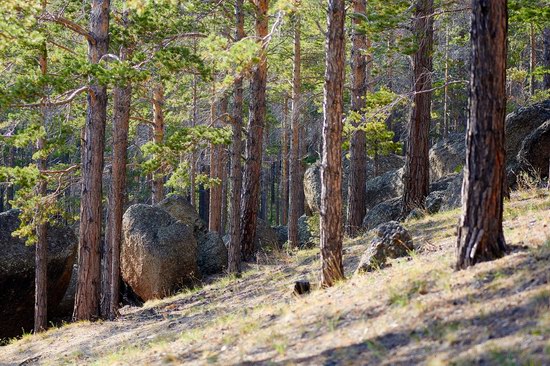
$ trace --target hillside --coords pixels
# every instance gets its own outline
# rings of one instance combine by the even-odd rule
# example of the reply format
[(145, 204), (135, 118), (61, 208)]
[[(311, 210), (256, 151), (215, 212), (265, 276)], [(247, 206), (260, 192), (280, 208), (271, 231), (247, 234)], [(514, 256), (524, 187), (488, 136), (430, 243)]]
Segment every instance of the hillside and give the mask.
[(287, 253), (279, 252), (266, 254), (260, 263), (249, 265), (241, 278), (225, 277), (210, 278), (207, 285), (172, 297), (147, 303), (141, 308), (124, 307), (120, 318), (113, 322), (79, 323), (63, 326), (39, 335), (27, 335), (0, 349), (0, 365), (35, 365), (86, 364), (101, 365), (186, 364), (354, 365), (377, 364), (482, 365), (550, 365), (550, 192), (546, 190), (528, 190), (515, 193), (505, 204), (505, 235), (512, 252), (502, 259), (477, 265), (466, 271), (454, 271), (455, 228), (459, 210), (449, 211), (403, 224), (414, 236), (415, 251), (411, 257), (392, 261), (391, 267), (364, 275), (352, 276), (359, 258), (369, 241), (368, 237), (346, 241), (344, 253), (347, 281), (327, 290), (315, 290), (310, 294), (297, 299), (290, 294), (295, 279), (306, 278), (315, 283), (319, 267), (318, 249)]

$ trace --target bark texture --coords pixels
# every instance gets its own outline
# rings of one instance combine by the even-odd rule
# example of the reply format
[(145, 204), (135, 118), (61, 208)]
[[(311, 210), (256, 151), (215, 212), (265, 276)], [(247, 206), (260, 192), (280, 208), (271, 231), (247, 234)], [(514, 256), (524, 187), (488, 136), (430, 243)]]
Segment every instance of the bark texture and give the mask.
[[(162, 144), (164, 137), (165, 125), (163, 108), (164, 106), (164, 89), (162, 83), (158, 82), (153, 88), (152, 108), (153, 110), (153, 139), (156, 144)], [(162, 167), (153, 173), (152, 192), (152, 204), (159, 204), (164, 198), (164, 183), (163, 170)]]
[(344, 278), (342, 255), (343, 225), (342, 214), (342, 194), (341, 190), (342, 172), (341, 160), (342, 156), (342, 132), (344, 77), (345, 39), (344, 25), (345, 17), (345, 0), (329, 0), (327, 20), (328, 24), (326, 47), (326, 63), (324, 95), (323, 146), (322, 153), (321, 182), (320, 235), (321, 263), (321, 287), (333, 286), (337, 281)]
[(546, 27), (543, 31), (543, 65), (546, 71), (544, 75), (543, 82), (543, 89), (545, 90), (550, 89), (550, 27)]
[(462, 213), (458, 232), (457, 269), (469, 267), (481, 261), (491, 260), (502, 256), (506, 250), (502, 226), (503, 202), (503, 192), (505, 177), (505, 132), (504, 128), (506, 99), (505, 87), (506, 69), (507, 0), (473, 0), (472, 5), (472, 15), (471, 37), (472, 43), (470, 93), (470, 115), (467, 133), (467, 147), (465, 173), (462, 190), (463, 194)]
[[(352, 133), (350, 144), (350, 167), (348, 191), (348, 210), (346, 232), (351, 237), (355, 237), (362, 226), (363, 219), (366, 213), (366, 160), (367, 156), (366, 147), (366, 138), (365, 131), (361, 129), (357, 129)], [(351, 83), (352, 87), (351, 96), (351, 111), (361, 114), (365, 106), (365, 97), (368, 89), (367, 68), (367, 58), (365, 53), (367, 49), (367, 38), (358, 28), (362, 20), (356, 16), (353, 20), (351, 59)], [(354, 14), (365, 14), (366, 8), (366, 0), (354, 0), (353, 5)], [(364, 123), (363, 119), (353, 121), (352, 124), (357, 127)]]
[(299, 246), (298, 228), (298, 220), (300, 213), (300, 188), (301, 186), (299, 152), (300, 113), (301, 101), (301, 43), (300, 36), (301, 29), (300, 18), (298, 14), (294, 20), (294, 48), (293, 71), (292, 104), (291, 129), (290, 156), (289, 199), (288, 232), (288, 239), (291, 247), (295, 248)]
[[(80, 211), (80, 218), (78, 276), (73, 317), (76, 320), (88, 320), (97, 318), (99, 313), (100, 273), (101, 213), (102, 179), (104, 156), (105, 133), (107, 98), (106, 87), (91, 79), (87, 101), (88, 105), (86, 117), (85, 131), (83, 147), (81, 204)], [(90, 31), (93, 36), (93, 41), (89, 43), (89, 52), (88, 56), (90, 63), (97, 64), (108, 51), (109, 22), (110, 0), (93, 0), (91, 4), (90, 25)]]
[[(233, 121), (232, 128), (231, 160), (230, 177), (231, 181), (230, 204), (230, 219), (229, 228), (230, 240), (228, 248), (228, 273), (239, 273), (241, 270), (241, 227), (240, 205), (241, 201), (242, 179), (241, 161), (242, 147), (243, 104), (243, 86), (242, 78), (238, 78), (235, 82), (234, 87)], [(235, 5), (235, 13), (236, 29), (235, 40), (238, 41), (244, 38), (244, 23), (243, 0), (236, 0)]]
[(409, 126), (409, 136), (406, 159), (404, 179), (403, 212), (401, 216), (405, 217), (413, 208), (424, 208), (425, 199), (429, 192), (429, 131), (431, 123), (431, 105), (432, 93), (427, 90), (431, 89), (432, 58), (433, 46), (433, 0), (417, 0), (415, 7), (414, 34), (418, 48), (413, 57), (414, 92), (413, 109)]
[(256, 16), (255, 21), (256, 36), (262, 44), (261, 52), (257, 66), (253, 69), (251, 84), (250, 116), (248, 126), (248, 134), (246, 144), (246, 156), (242, 197), (242, 225), (241, 229), (242, 251), (242, 260), (251, 261), (255, 255), (254, 241), (256, 234), (257, 217), (260, 201), (260, 193), (263, 134), (264, 130), (266, 110), (266, 97), (267, 63), (264, 40), (268, 32), (268, 0), (254, 0)]

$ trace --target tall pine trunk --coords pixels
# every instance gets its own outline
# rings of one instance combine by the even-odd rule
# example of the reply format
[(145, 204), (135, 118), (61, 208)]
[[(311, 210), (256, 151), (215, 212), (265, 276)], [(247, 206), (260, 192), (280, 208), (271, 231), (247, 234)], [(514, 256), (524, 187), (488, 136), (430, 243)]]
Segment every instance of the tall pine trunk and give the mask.
[[(96, 80), (92, 79), (89, 86), (90, 90), (87, 97), (88, 106), (87, 111), (83, 147), (81, 204), (80, 209), (79, 253), (78, 268), (78, 276), (73, 317), (76, 320), (88, 320), (97, 318), (99, 313), (100, 277), (100, 253), (102, 220), (101, 216), (102, 178), (104, 159), (105, 132), (107, 101), (107, 93), (106, 86), (102, 85)], [(89, 41), (89, 63), (98, 64), (102, 56), (108, 52), (110, 0), (91, 0), (90, 32), (93, 36), (93, 41)]]
[(543, 31), (543, 65), (546, 72), (543, 78), (543, 89), (546, 90), (550, 89), (550, 27), (546, 27)]
[(282, 167), (281, 198), (281, 225), (286, 226), (288, 223), (289, 194), (289, 150), (290, 130), (288, 124), (288, 98), (285, 94), (284, 100), (283, 111), (283, 120), (282, 143), (282, 157), (281, 161)]
[(342, 178), (342, 131), (344, 79), (345, 39), (344, 25), (345, 17), (345, 0), (329, 0), (327, 20), (328, 24), (326, 47), (326, 63), (324, 95), (323, 145), (322, 154), (321, 177), (320, 239), (321, 259), (322, 268), (321, 275), (321, 287), (333, 286), (337, 281), (344, 278), (342, 255), (343, 225), (342, 215), (343, 207), (341, 186)]
[(465, 172), (463, 186), (462, 213), (458, 230), (457, 269), (465, 268), (481, 261), (491, 260), (503, 256), (506, 248), (502, 225), (504, 184), (505, 180), (505, 134), (504, 127), (506, 103), (505, 89), (506, 75), (507, 0), (473, 0), (472, 6), (471, 45), (472, 43), (471, 64), (470, 97), (469, 107), (470, 113), (467, 134), (467, 148)]
[[(352, 237), (356, 236), (362, 225), (363, 219), (366, 213), (366, 160), (367, 156), (366, 147), (366, 138), (365, 131), (360, 128), (354, 131), (351, 137), (350, 146), (350, 170), (348, 192), (348, 213), (346, 230), (348, 235)], [(366, 35), (358, 29), (362, 19), (355, 15), (353, 22), (351, 60), (351, 82), (352, 86), (351, 95), (351, 111), (355, 112), (361, 115), (365, 105), (365, 97), (368, 89), (367, 68), (367, 58), (365, 53), (367, 49), (367, 42)], [(365, 14), (366, 8), (366, 0), (354, 0), (353, 7), (355, 14)], [(364, 123), (363, 117), (359, 120), (352, 120), (353, 127), (358, 127)]]
[(301, 167), (299, 157), (300, 114), (301, 104), (301, 25), (300, 14), (296, 14), (294, 21), (294, 48), (293, 71), (292, 104), (291, 127), (290, 156), (289, 202), (288, 229), (288, 238), (291, 248), (299, 247), (298, 226), (298, 220), (300, 212), (300, 199), (299, 199), (301, 183), (300, 174)]
[[(235, 80), (234, 87), (234, 98), (232, 115), (233, 115), (231, 152), (231, 161), (230, 176), (231, 182), (230, 205), (230, 219), (229, 228), (230, 240), (228, 248), (228, 273), (239, 273), (241, 270), (241, 222), (240, 210), (242, 185), (242, 173), (241, 166), (242, 144), (243, 108), (243, 81), (240, 76)], [(235, 19), (236, 25), (235, 40), (239, 41), (244, 38), (244, 17), (243, 0), (235, 0)]]
[[(126, 174), (128, 139), (129, 123), (131, 104), (132, 84), (128, 82), (124, 84), (115, 86), (113, 92), (113, 144), (112, 175), (109, 206), (108, 235), (105, 242), (108, 247), (106, 259), (103, 265), (103, 291), (101, 310), (103, 318), (114, 319), (118, 312), (119, 303), (120, 267), (120, 253), (122, 237), (122, 221), (126, 196)], [(120, 52), (120, 58), (123, 62), (131, 56), (131, 48), (122, 45)], [(123, 16), (126, 23), (126, 12)]]
[(413, 109), (409, 126), (409, 140), (407, 146), (407, 150), (404, 179), (403, 211), (401, 216), (406, 217), (410, 211), (416, 208), (424, 209), (425, 199), (429, 192), (429, 133), (431, 122), (431, 100), (432, 94), (430, 90), (432, 86), (431, 80), (432, 66), (433, 36), (433, 0), (417, 0), (415, 7), (414, 34), (417, 45), (417, 50), (413, 56), (414, 93), (413, 104)]
[[(164, 105), (164, 89), (162, 83), (159, 82), (154, 85), (153, 90), (152, 106), (153, 112), (153, 139), (156, 144), (162, 144), (164, 137), (165, 124), (164, 119), (164, 113), (163, 109)], [(152, 192), (152, 204), (157, 204), (164, 199), (164, 183), (163, 170), (162, 167), (153, 173)], [(158, 155), (156, 158), (159, 159)]]
[(260, 201), (260, 193), (263, 131), (265, 123), (266, 107), (266, 97), (267, 63), (264, 40), (268, 32), (268, 0), (254, 0), (256, 16), (255, 23), (257, 41), (262, 44), (259, 61), (252, 73), (251, 88), (250, 113), (246, 146), (246, 156), (242, 197), (242, 225), (241, 229), (242, 251), (242, 259), (248, 261), (253, 260), (255, 253), (254, 243), (256, 234), (257, 217)]
[[(36, 236), (37, 238), (35, 250), (35, 297), (34, 320), (34, 333), (46, 330), (47, 326), (47, 270), (48, 254), (47, 231), (47, 226), (43, 219), (43, 207), (39, 206), (37, 208), (38, 225), (36, 229)], [(40, 68), (42, 77), (46, 77), (48, 72), (47, 51), (47, 45), (44, 41), (39, 59)], [(48, 100), (47, 95), (47, 90), (44, 90), (44, 94), (42, 100), (42, 106), (41, 110), (43, 127), (47, 128), (49, 116), (49, 109), (47, 105)], [(37, 184), (36, 188), (36, 192), (39, 197), (45, 197), (47, 193), (47, 183), (44, 179), (40, 179)], [(40, 156), (36, 161), (36, 166), (39, 171), (46, 170), (46, 159)], [(37, 151), (42, 153), (45, 146), (45, 138), (39, 137), (36, 144)], [(44, 11), (46, 4), (44, 0), (43, 5)]]

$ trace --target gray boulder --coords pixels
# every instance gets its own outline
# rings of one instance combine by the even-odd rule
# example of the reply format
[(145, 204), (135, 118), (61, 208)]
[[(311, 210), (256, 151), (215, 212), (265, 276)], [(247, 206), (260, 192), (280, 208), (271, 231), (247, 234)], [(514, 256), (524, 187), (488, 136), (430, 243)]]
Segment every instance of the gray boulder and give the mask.
[(402, 202), (401, 203), (402, 197), (397, 197), (385, 201), (380, 203), (368, 211), (363, 221), (362, 227), (366, 230), (370, 230), (376, 227), (381, 224), (391, 221), (397, 220), (401, 214)]
[[(405, 165), (405, 157), (395, 154), (390, 154), (386, 156), (378, 156), (378, 167), (377, 176), (383, 175), (388, 172), (400, 169)], [(366, 171), (367, 175), (367, 179), (375, 178), (375, 168), (374, 159), (369, 157), (367, 160), (367, 169)]]
[[(0, 338), (17, 336), (22, 334), (22, 329), (29, 332), (33, 326), (34, 302), (35, 250), (35, 246), (26, 246), (24, 240), (11, 236), (12, 232), (20, 226), (17, 209), (9, 211), (0, 213), (0, 274)], [(48, 252), (48, 311), (50, 316), (54, 314), (69, 285), (78, 241), (74, 233), (70, 228), (53, 225), (49, 225), (47, 230)]]
[(526, 138), (529, 135), (546, 121), (550, 120), (550, 99), (527, 107), (521, 108), (514, 112), (507, 115), (505, 124), (506, 134), (506, 155), (508, 160), (513, 159), (517, 156), (522, 147), (523, 142)]
[(209, 275), (222, 272), (227, 268), (228, 254), (227, 249), (220, 235), (215, 232), (209, 232), (201, 238), (201, 242), (198, 245), (198, 253), (197, 262), (201, 275)]
[(308, 218), (304, 215), (302, 215), (298, 220), (298, 235), (301, 249), (302, 248), (308, 248), (316, 244), (314, 242), (313, 239), (314, 239), (309, 226), (308, 222)]
[(534, 174), (541, 179), (548, 177), (550, 160), (550, 119), (549, 119), (538, 127), (525, 138), (517, 155), (517, 161), (521, 170)]
[(192, 228), (177, 220), (161, 208), (142, 204), (136, 204), (128, 208), (123, 218), (123, 238), (121, 252), (121, 272), (124, 280), (142, 300), (146, 301), (152, 299), (165, 297), (182, 287), (193, 284), (200, 275), (197, 265), (197, 243), (193, 233)]
[(372, 208), (383, 202), (402, 195), (403, 193), (403, 176), (404, 170), (402, 167), (401, 169), (390, 171), (378, 177), (371, 179), (366, 182), (366, 205), (368, 209)]
[(408, 231), (397, 222), (391, 221), (377, 226), (374, 230), (375, 238), (370, 242), (369, 246), (361, 258), (360, 262), (357, 269), (358, 273), (373, 271), (377, 269), (382, 268), (386, 265), (388, 259), (408, 256), (410, 251), (414, 249), (412, 238)]
[(197, 242), (198, 254), (197, 261), (201, 274), (208, 275), (222, 272), (226, 268), (228, 255), (226, 247), (220, 235), (216, 233), (210, 233), (205, 222), (201, 218), (193, 206), (183, 196), (173, 195), (166, 198), (157, 205), (168, 213), (173, 217), (193, 229), (193, 234)]
[(316, 213), (320, 212), (321, 179), (320, 166), (320, 162), (316, 162), (307, 169), (304, 174), (304, 192), (305, 202), (307, 206), (308, 212)]
[(430, 177), (430, 181), (436, 181), (450, 174), (455, 173), (462, 169), (465, 163), (466, 149), (465, 134), (451, 134), (447, 140), (443, 140), (435, 144), (429, 151)]

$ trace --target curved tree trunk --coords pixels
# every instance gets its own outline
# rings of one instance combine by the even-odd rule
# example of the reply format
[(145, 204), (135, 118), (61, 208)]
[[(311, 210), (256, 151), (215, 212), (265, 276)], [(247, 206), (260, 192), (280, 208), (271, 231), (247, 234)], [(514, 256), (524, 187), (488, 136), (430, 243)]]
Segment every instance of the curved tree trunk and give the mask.
[(265, 123), (266, 103), (267, 59), (263, 41), (268, 32), (268, 0), (254, 0), (256, 14), (255, 25), (258, 42), (262, 42), (262, 47), (260, 59), (252, 74), (251, 89), (250, 114), (246, 147), (246, 156), (242, 197), (242, 225), (241, 229), (242, 251), (242, 260), (251, 261), (255, 255), (254, 241), (256, 234), (257, 217), (260, 203), (260, 194), (263, 132)]
[[(230, 205), (230, 222), (229, 226), (230, 236), (230, 240), (228, 248), (228, 273), (239, 273), (241, 270), (241, 229), (240, 225), (241, 221), (240, 210), (242, 183), (241, 158), (242, 152), (242, 136), (243, 114), (243, 81), (240, 77), (235, 81), (234, 88), (233, 121), (232, 129), (231, 160), (230, 176), (231, 182)], [(236, 29), (235, 40), (239, 41), (244, 38), (244, 23), (243, 0), (235, 0), (235, 11)]]
[[(350, 170), (348, 192), (348, 210), (346, 231), (349, 236), (353, 237), (357, 235), (366, 212), (366, 160), (367, 156), (366, 147), (366, 137), (364, 129), (357, 129), (352, 133), (350, 144)], [(365, 52), (367, 49), (367, 39), (365, 34), (358, 30), (361, 20), (357, 16), (353, 18), (352, 46), (351, 55), (351, 82), (352, 86), (351, 97), (351, 110), (362, 115), (362, 110), (365, 106), (365, 97), (368, 89), (367, 68), (367, 58)], [(354, 14), (365, 14), (366, 8), (366, 0), (354, 0), (353, 5)], [(352, 122), (355, 127), (360, 126), (365, 121), (361, 120)]]
[(424, 209), (425, 199), (429, 192), (429, 133), (431, 122), (431, 94), (431, 84), (433, 40), (433, 0), (417, 0), (415, 8), (414, 33), (418, 48), (413, 57), (414, 91), (414, 98), (413, 109), (409, 126), (409, 142), (407, 146), (407, 152), (404, 179), (403, 211), (401, 216), (406, 217), (410, 211), (416, 208)]
[[(91, 80), (87, 101), (88, 105), (84, 137), (82, 169), (82, 187), (80, 213), (79, 251), (77, 289), (75, 299), (75, 306), (73, 316), (74, 320), (88, 320), (98, 318), (101, 274), (100, 276), (100, 252), (102, 217), (101, 218), (102, 179), (104, 159), (105, 132), (107, 101), (107, 93), (106, 86), (99, 84), (97, 80)], [(89, 52), (88, 56), (90, 63), (97, 64), (108, 51), (110, 0), (93, 0), (91, 4), (90, 31), (94, 38), (94, 42), (89, 42)]]
[(298, 229), (298, 222), (300, 207), (300, 172), (301, 168), (299, 158), (299, 145), (300, 125), (299, 125), (301, 97), (301, 46), (300, 42), (301, 32), (300, 16), (296, 15), (294, 22), (294, 44), (293, 77), (292, 100), (291, 132), (290, 153), (290, 168), (289, 191), (289, 205), (288, 228), (288, 239), (291, 247), (295, 248), (299, 246)]
[(328, 24), (326, 47), (326, 63), (324, 97), (323, 143), (321, 173), (320, 241), (322, 270), (321, 275), (321, 287), (333, 286), (337, 281), (344, 278), (342, 255), (343, 225), (342, 214), (343, 207), (341, 186), (342, 176), (342, 132), (344, 77), (345, 41), (344, 23), (345, 19), (345, 0), (329, 0), (327, 20)]
[(470, 115), (467, 134), (467, 148), (465, 173), (462, 191), (463, 195), (462, 213), (458, 232), (457, 269), (465, 268), (481, 261), (491, 260), (502, 256), (506, 250), (502, 226), (503, 204), (503, 196), (505, 177), (505, 135), (504, 128), (506, 101), (505, 85), (506, 73), (507, 0), (474, 0), (471, 31), (472, 55), (470, 90)]

